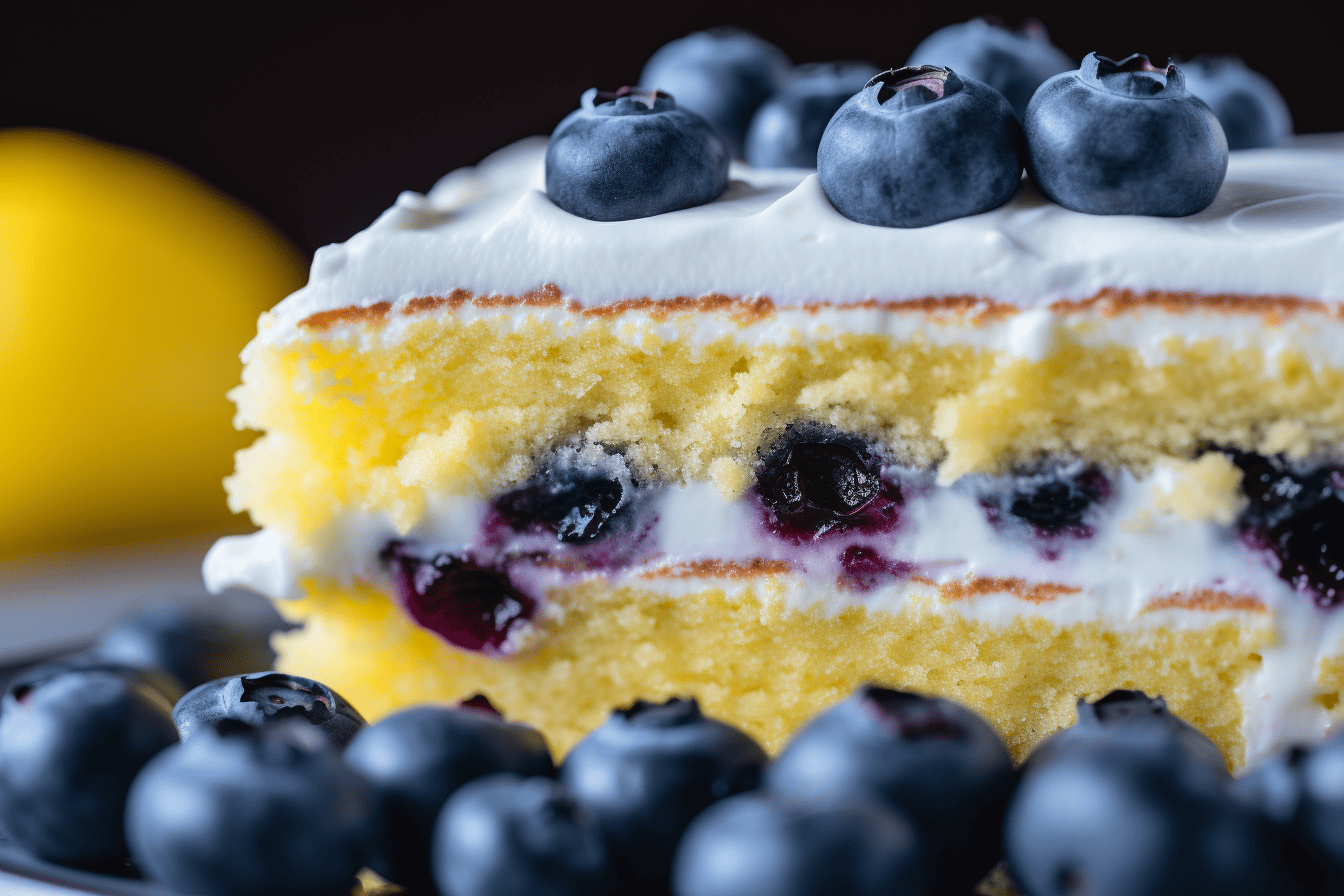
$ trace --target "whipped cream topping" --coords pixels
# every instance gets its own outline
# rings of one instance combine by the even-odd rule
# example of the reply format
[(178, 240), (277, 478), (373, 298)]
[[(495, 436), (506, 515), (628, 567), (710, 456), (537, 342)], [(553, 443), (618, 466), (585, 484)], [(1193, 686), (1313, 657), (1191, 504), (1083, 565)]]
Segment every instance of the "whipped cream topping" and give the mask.
[(475, 166), (450, 173), (426, 195), (407, 192), (370, 227), (344, 243), (322, 248), (314, 258), (309, 283), (263, 319), (262, 340), (281, 339), (310, 314), (348, 306), (465, 291), (519, 296), (553, 282), (569, 298), (591, 307), (630, 298), (663, 299), (711, 294), (769, 298), (780, 307), (818, 301), (898, 300), (945, 296), (974, 296), (1030, 308), (1063, 299), (1086, 299), (1105, 289), (1292, 296), (1344, 302), (1344, 134), (1300, 138), (1290, 147), (1233, 152), (1226, 180), (1211, 208), (1190, 217), (1092, 216), (1069, 211), (1045, 199), (1025, 178), (1011, 202), (991, 212), (915, 229), (882, 228), (848, 221), (829, 204), (813, 171), (759, 171), (734, 163), (727, 193), (708, 205), (632, 221), (595, 223), (568, 214), (549, 201), (543, 188), (544, 139), (524, 139)]
[[(1212, 520), (1184, 520), (1165, 509), (1169, 471), (1141, 479), (1124, 472), (1112, 479), (1113, 491), (1088, 538), (1031, 536), (1020, 524), (993, 524), (979, 500), (992, 481), (967, 476), (951, 486), (935, 486), (928, 474), (909, 473), (901, 478), (905, 499), (897, 526), (881, 533), (848, 532), (800, 544), (770, 532), (752, 495), (726, 501), (708, 482), (659, 489), (644, 499), (630, 562), (584, 572), (524, 562), (509, 575), (538, 597), (588, 575), (676, 595), (709, 587), (746, 588), (750, 581), (723, 578), (713, 569), (765, 560), (787, 564), (784, 598), (795, 609), (820, 605), (829, 613), (854, 605), (896, 613), (914, 599), (938, 611), (1003, 626), (1024, 615), (1062, 626), (1098, 621), (1118, 630), (1201, 628), (1217, 618), (1235, 618), (1245, 625), (1272, 630), (1274, 643), (1262, 650), (1263, 665), (1241, 684), (1249, 760), (1291, 742), (1320, 738), (1329, 720), (1316, 700), (1315, 673), (1320, 658), (1335, 653), (1344, 635), (1344, 612), (1321, 611), (1287, 585), (1237, 539), (1228, 525)], [(392, 590), (377, 555), (390, 539), (422, 544), (426, 552), (538, 554), (547, 550), (533, 533), (485, 549), (489, 505), (475, 498), (438, 498), (426, 519), (410, 533), (399, 533), (387, 517), (349, 511), (306, 545), (293, 544), (271, 531), (221, 539), (207, 556), (204, 572), (209, 589), (243, 586), (280, 598), (299, 596), (301, 578), (370, 581)], [(842, 554), (854, 547), (869, 548), (895, 566), (866, 587), (845, 587)], [(1005, 583), (955, 600), (939, 600), (939, 587), (974, 579)], [(1210, 590), (1241, 597), (1220, 607), (1184, 602)], [(1023, 594), (1013, 581), (1048, 584), (1045, 592)]]

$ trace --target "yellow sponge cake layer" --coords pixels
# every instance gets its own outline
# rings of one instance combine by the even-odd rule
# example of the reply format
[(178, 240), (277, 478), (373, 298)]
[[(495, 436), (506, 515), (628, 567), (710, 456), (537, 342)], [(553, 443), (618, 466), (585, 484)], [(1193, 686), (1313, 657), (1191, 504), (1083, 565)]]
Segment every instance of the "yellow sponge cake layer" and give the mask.
[[(1308, 452), (1344, 442), (1344, 369), (1313, 360), (1310, 343), (1344, 339), (1344, 322), (1322, 311), (1304, 311), (1285, 323), (1268, 304), (1260, 313), (1210, 310), (1181, 315), (1155, 307), (1117, 312), (992, 313), (846, 310), (769, 312), (748, 323), (723, 312), (653, 315), (642, 311), (595, 318), (563, 309), (484, 313), (465, 318), (442, 311), (395, 310), (279, 344), (253, 344), (241, 388), (234, 391), (242, 424), (268, 433), (242, 453), (228, 486), (234, 510), (248, 510), (256, 522), (303, 538), (346, 508), (387, 511), (404, 532), (420, 520), (431, 493), (483, 495), (529, 475), (539, 454), (563, 440), (579, 438), (620, 447), (636, 468), (672, 484), (711, 478), (726, 497), (741, 493), (773, 431), (797, 421), (820, 422), (870, 438), (903, 464), (939, 467), (945, 482), (967, 473), (994, 473), (1043, 455), (1073, 455), (1141, 469), (1160, 457), (1187, 457), (1206, 445)], [(1021, 318), (1030, 315), (1049, 340), (1031, 356), (1021, 350)], [(1236, 337), (1192, 336), (1192, 328), (1210, 320)], [(1119, 340), (1137, 328), (1150, 332), (1144, 344)]]
[(482, 692), (506, 714), (539, 727), (560, 755), (605, 718), (611, 707), (673, 695), (695, 694), (709, 713), (743, 727), (773, 752), (802, 721), (868, 680), (959, 699), (992, 721), (1020, 759), (1038, 739), (1072, 723), (1078, 697), (1097, 698), (1115, 688), (1142, 688), (1164, 695), (1172, 709), (1210, 736), (1237, 765), (1244, 753), (1243, 710), (1237, 688), (1275, 637), (1266, 621), (1226, 615), (1196, 626), (1148, 626), (1123, 633), (1098, 622), (1058, 625), (1040, 616), (1023, 615), (1003, 626), (974, 620), (956, 611), (934, 591), (912, 600), (897, 613), (789, 607), (780, 578), (765, 575), (750, 582), (712, 581), (674, 596), (653, 588), (609, 587), (597, 581), (548, 594), (557, 616), (542, 624), (536, 648), (508, 658), (491, 658), (454, 649), (412, 622), (379, 589), (308, 582), (308, 598), (280, 606), (304, 627), (277, 640), (285, 670), (325, 681), (374, 718), (416, 701), (455, 700)]

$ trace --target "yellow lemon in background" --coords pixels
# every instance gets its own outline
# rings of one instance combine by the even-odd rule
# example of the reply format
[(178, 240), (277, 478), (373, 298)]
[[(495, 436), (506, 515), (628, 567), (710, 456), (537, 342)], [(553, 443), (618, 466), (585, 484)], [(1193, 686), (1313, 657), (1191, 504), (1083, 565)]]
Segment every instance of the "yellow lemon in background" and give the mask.
[(46, 130), (0, 130), (0, 405), (5, 419), (0, 451), (0, 555), (240, 527), (227, 510), (220, 480), (232, 470), (232, 454), (253, 436), (235, 431), (226, 391), (240, 380), (239, 351), (255, 333), (258, 314), (303, 283), (305, 269), (294, 248), (255, 214), (177, 167), (147, 155), (72, 134)]

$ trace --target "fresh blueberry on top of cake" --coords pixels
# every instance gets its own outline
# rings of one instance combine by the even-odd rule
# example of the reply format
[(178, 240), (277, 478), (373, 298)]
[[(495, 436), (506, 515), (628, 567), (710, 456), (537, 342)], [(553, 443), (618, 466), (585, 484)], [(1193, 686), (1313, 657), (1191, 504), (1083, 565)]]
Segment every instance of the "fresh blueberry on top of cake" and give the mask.
[(837, 110), (879, 71), (867, 62), (832, 62), (802, 65), (795, 69), (784, 86), (757, 110), (746, 136), (746, 161), (755, 168), (816, 168), (818, 147), (825, 128)]
[(921, 66), (891, 70), (878, 75), (838, 110), (825, 129), (818, 152), (818, 173), (823, 190), (835, 209), (850, 220), (886, 227), (920, 227), (988, 211), (1005, 204), (1019, 185), (1023, 162), (1022, 130), (1008, 102), (993, 88), (943, 67)]
[(972, 887), (998, 860), (1001, 817), (1015, 779), (1012, 758), (999, 736), (981, 717), (955, 702), (867, 684), (846, 700), (817, 715), (796, 733), (766, 773), (766, 789), (784, 800), (806, 805), (831, 806), (855, 799), (883, 799), (908, 814), (920, 830), (932, 856), (934, 892), (951, 892)]
[(639, 87), (673, 94), (682, 107), (703, 116), (722, 137), (734, 158), (742, 158), (748, 127), (756, 110), (785, 83), (790, 70), (790, 60), (780, 49), (753, 34), (737, 28), (722, 27), (694, 33), (666, 44), (650, 57), (639, 77)]
[(1294, 133), (1291, 114), (1281, 93), (1266, 76), (1249, 68), (1237, 56), (1198, 56), (1180, 65), (1188, 90), (1209, 105), (1221, 124), (1231, 150), (1276, 146), (1281, 144)]
[(1185, 77), (1177, 66), (1155, 67), (1140, 53), (1115, 61), (1091, 52), (1077, 71), (1056, 75), (1037, 90), (1023, 120), (1028, 146), (1028, 168), (1034, 182), (1047, 197), (1070, 210), (1091, 214), (1142, 215), (1177, 217), (1195, 214), (1213, 203), (1228, 167), (1228, 142), (1210, 106), (1186, 89)]
[(444, 552), (421, 555), (410, 542), (393, 541), (383, 549), (382, 558), (390, 573), (396, 595), (415, 622), (462, 649), (492, 654), (507, 653), (510, 635), (533, 618), (537, 607), (536, 599), (519, 588), (510, 577), (507, 565), (496, 565)]
[(702, 117), (678, 106), (670, 94), (625, 86), (611, 93), (590, 89), (583, 94), (580, 108), (565, 118), (551, 135), (545, 158), (545, 192), (556, 205), (574, 215), (594, 221), (618, 221), (642, 218), (708, 203), (723, 193), (727, 185), (729, 154), (720, 136)]
[(823, 427), (790, 427), (778, 445), (766, 456), (757, 473), (756, 490), (766, 514), (766, 526), (777, 534), (802, 542), (853, 529), (869, 531), (890, 527), (896, 522), (902, 498), (899, 483), (884, 477), (882, 459), (860, 439)]
[(907, 66), (937, 65), (953, 69), (963, 76), (983, 82), (1003, 94), (1019, 119), (1023, 118), (1028, 103), (1037, 88), (1052, 76), (1075, 68), (1073, 60), (1051, 43), (1043, 25), (1035, 20), (1027, 21), (1020, 30), (1014, 31), (993, 20), (978, 18), (966, 22), (947, 26), (936, 31), (919, 44), (906, 62)]
[(902, 812), (878, 801), (856, 801), (829, 807), (792, 804), (758, 792), (736, 796), (711, 806), (691, 824), (678, 847), (673, 874), (674, 896), (813, 896), (838, 892), (852, 896), (916, 896), (928, 893), (926, 859), (919, 833)]

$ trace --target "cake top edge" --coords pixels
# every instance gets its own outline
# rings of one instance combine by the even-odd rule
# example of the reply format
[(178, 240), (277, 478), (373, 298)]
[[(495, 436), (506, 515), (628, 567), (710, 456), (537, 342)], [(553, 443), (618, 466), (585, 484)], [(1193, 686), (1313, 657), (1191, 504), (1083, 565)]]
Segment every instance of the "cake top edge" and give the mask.
[(1188, 217), (1093, 216), (1069, 211), (1047, 200), (1025, 178), (1009, 203), (993, 211), (922, 228), (896, 229), (859, 224), (843, 217), (829, 204), (813, 172), (801, 169), (759, 170), (734, 162), (727, 192), (707, 205), (631, 221), (595, 222), (573, 216), (551, 203), (544, 191), (545, 138), (528, 138), (499, 151), (476, 166), (451, 172), (424, 195), (406, 192), (364, 232), (316, 252), (308, 284), (278, 305), (262, 338), (279, 338), (315, 315), (424, 297), (553, 295), (582, 308), (616, 307), (633, 300), (662, 303), (712, 296), (767, 300), (775, 307), (915, 302), (952, 297), (1017, 308), (1035, 308), (1117, 292), (1293, 297), (1344, 303), (1344, 134), (1303, 136), (1287, 147), (1233, 152), (1225, 183), (1211, 207)]

